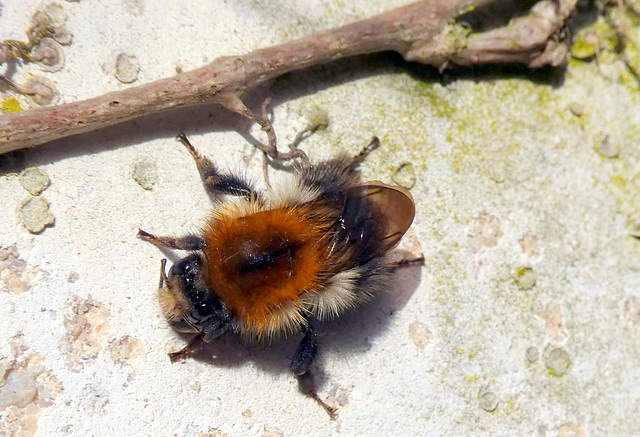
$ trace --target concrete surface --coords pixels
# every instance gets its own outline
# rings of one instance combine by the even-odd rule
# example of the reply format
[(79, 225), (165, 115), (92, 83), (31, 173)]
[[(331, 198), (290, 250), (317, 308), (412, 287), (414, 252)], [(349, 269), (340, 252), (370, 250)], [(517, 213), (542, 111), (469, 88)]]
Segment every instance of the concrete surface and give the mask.
[[(173, 138), (184, 129), (197, 147), (221, 164), (261, 181), (260, 158), (246, 138), (261, 133), (218, 107), (191, 109), (155, 116), (26, 151), (10, 162), (3, 158), (0, 190), (0, 435), (15, 436), (205, 436), (524, 435), (557, 436), (640, 435), (640, 242), (631, 235), (640, 233), (640, 107), (638, 82), (608, 48), (611, 35), (601, 19), (591, 24), (603, 44), (598, 63), (572, 60), (565, 75), (498, 73), (442, 81), (429, 70), (397, 68), (384, 57), (351, 60), (289, 76), (273, 83), (275, 127), (283, 145), (322, 111), (328, 115), (331, 126), (303, 143), (313, 160), (327, 158), (342, 150), (355, 152), (376, 134), (384, 145), (364, 164), (364, 177), (411, 185), (418, 216), (402, 247), (409, 253), (425, 253), (426, 267), (404, 269), (388, 293), (343, 319), (321, 325), (320, 395), (340, 410), (335, 422), (301, 393), (286, 368), (295, 348), (295, 338), (270, 345), (245, 345), (230, 336), (205, 351), (201, 359), (171, 365), (166, 353), (184, 346), (184, 338), (170, 330), (155, 298), (161, 251), (135, 238), (138, 227), (163, 234), (194, 230), (206, 214), (208, 201), (190, 157)], [(86, 98), (195, 68), (219, 56), (245, 52), (332, 27), (408, 3), (400, 0), (339, 2), (331, 0), (281, 1), (207, 1), (85, 0), (59, 3), (73, 37), (63, 69), (52, 74), (35, 65), (19, 69), (15, 79), (23, 84), (33, 73), (55, 82), (62, 102)], [(2, 0), (0, 39), (22, 39), (39, 1)], [(20, 171), (37, 167), (51, 182), (39, 192), (56, 221), (47, 227), (48, 216), (25, 216), (20, 206), (33, 195), (23, 186)], [(2, 93), (3, 108), (29, 107), (29, 100)], [(45, 228), (39, 235), (28, 232), (25, 221)], [(266, 91), (252, 93), (252, 104), (258, 106)], [(631, 20), (628, 30), (639, 39)]]

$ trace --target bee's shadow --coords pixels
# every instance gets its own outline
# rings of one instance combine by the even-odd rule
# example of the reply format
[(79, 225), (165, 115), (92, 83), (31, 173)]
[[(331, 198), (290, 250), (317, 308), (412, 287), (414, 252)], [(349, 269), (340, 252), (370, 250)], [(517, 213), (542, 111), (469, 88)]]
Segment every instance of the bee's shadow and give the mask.
[[(387, 329), (395, 314), (405, 306), (416, 291), (421, 280), (421, 268), (417, 266), (409, 266), (397, 270), (389, 290), (376, 296), (369, 302), (337, 319), (314, 324), (319, 338), (319, 355), (314, 365), (313, 371), (317, 383), (321, 387), (326, 381), (325, 370), (330, 372), (332, 364), (323, 358), (326, 352), (333, 352), (333, 356), (344, 356), (348, 361), (357, 355), (364, 357), (377, 336)], [(275, 374), (289, 372), (289, 365), (301, 339), (301, 334), (269, 342), (245, 342), (236, 334), (227, 334), (212, 342), (204, 345), (189, 358), (218, 367), (237, 367), (252, 361), (259, 369)], [(181, 334), (187, 342), (193, 334)]]

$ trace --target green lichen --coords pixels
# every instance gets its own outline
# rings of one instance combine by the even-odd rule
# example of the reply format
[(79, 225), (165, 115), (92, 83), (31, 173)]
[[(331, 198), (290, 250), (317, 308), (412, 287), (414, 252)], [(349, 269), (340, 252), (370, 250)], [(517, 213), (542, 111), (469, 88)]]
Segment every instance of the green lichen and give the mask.
[(29, 168), (22, 172), (20, 176), (20, 181), (22, 185), (31, 195), (36, 196), (46, 189), (50, 184), (50, 180), (48, 175), (44, 170), (36, 168)]
[(458, 113), (451, 101), (452, 97), (450, 92), (445, 88), (429, 83), (415, 81), (411, 90), (415, 94), (411, 97), (419, 99), (421, 106), (427, 108), (435, 117), (452, 118)]
[(565, 350), (560, 348), (555, 348), (557, 349), (552, 350), (547, 358), (546, 364), (549, 375), (560, 377), (564, 375), (570, 366), (571, 364), (571, 359), (569, 355)]
[(616, 29), (612, 28), (611, 26), (603, 16), (599, 16), (597, 20), (593, 22), (593, 24), (585, 28), (582, 32), (592, 32), (599, 37), (599, 48), (600, 54), (605, 53), (610, 53), (615, 52), (617, 45), (617, 40)]
[(14, 97), (8, 97), (0, 102), (0, 109), (5, 113), (10, 113), (24, 110), (21, 106), (19, 101)]
[(627, 182), (626, 178), (619, 176), (611, 176), (610, 179), (611, 184), (617, 188), (620, 189), (626, 188)]
[(573, 45), (571, 49), (571, 55), (575, 58), (582, 60), (588, 59), (596, 55), (597, 51), (597, 46), (592, 42), (587, 41), (582, 38), (577, 38)]

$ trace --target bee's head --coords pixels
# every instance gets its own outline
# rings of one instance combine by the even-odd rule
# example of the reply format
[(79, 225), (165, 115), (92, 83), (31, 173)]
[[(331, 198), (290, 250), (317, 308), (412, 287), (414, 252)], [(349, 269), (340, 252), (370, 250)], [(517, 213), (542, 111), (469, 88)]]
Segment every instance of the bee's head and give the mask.
[(197, 254), (191, 254), (177, 262), (172, 266), (167, 277), (164, 271), (166, 260), (162, 262), (161, 283), (159, 290), (159, 298), (163, 312), (168, 319), (176, 321), (183, 320), (192, 327), (208, 336), (214, 333), (208, 331), (219, 329), (221, 324), (226, 326), (230, 318), (228, 311), (217, 295), (207, 285), (203, 277), (204, 262), (201, 256)]
[(168, 287), (183, 294), (186, 299), (193, 305), (200, 303), (204, 299), (207, 290), (202, 282), (202, 277), (203, 263), (202, 259), (199, 255), (193, 254), (182, 259), (174, 264), (169, 271), (168, 281)]

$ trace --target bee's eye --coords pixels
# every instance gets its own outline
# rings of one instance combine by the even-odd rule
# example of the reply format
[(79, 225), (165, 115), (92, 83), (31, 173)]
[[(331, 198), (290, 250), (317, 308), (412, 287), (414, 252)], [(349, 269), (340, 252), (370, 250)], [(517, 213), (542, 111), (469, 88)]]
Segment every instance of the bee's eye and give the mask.
[(194, 307), (189, 316), (199, 323), (211, 317), (214, 313), (214, 306), (207, 302), (201, 303), (195, 306)]
[(217, 323), (228, 319), (229, 315), (226, 309), (217, 296), (210, 294), (198, 303), (194, 303), (193, 309), (185, 316), (188, 322), (196, 326), (210, 325), (213, 323)]
[(195, 278), (199, 273), (201, 269), (202, 263), (201, 258), (197, 255), (191, 255), (184, 258), (173, 265), (170, 270), (169, 276), (179, 276), (191, 279)]
[(193, 304), (199, 304), (205, 299), (207, 294), (200, 284), (200, 278), (202, 271), (202, 259), (197, 255), (190, 255), (181, 260), (173, 265), (168, 276), (177, 278), (179, 282), (181, 290)]
[(206, 297), (206, 293), (202, 290), (197, 289), (192, 286), (193, 285), (189, 286), (189, 284), (184, 284), (187, 285), (184, 290), (184, 291), (187, 295), (190, 301), (194, 304), (198, 304), (202, 302), (205, 298)]

